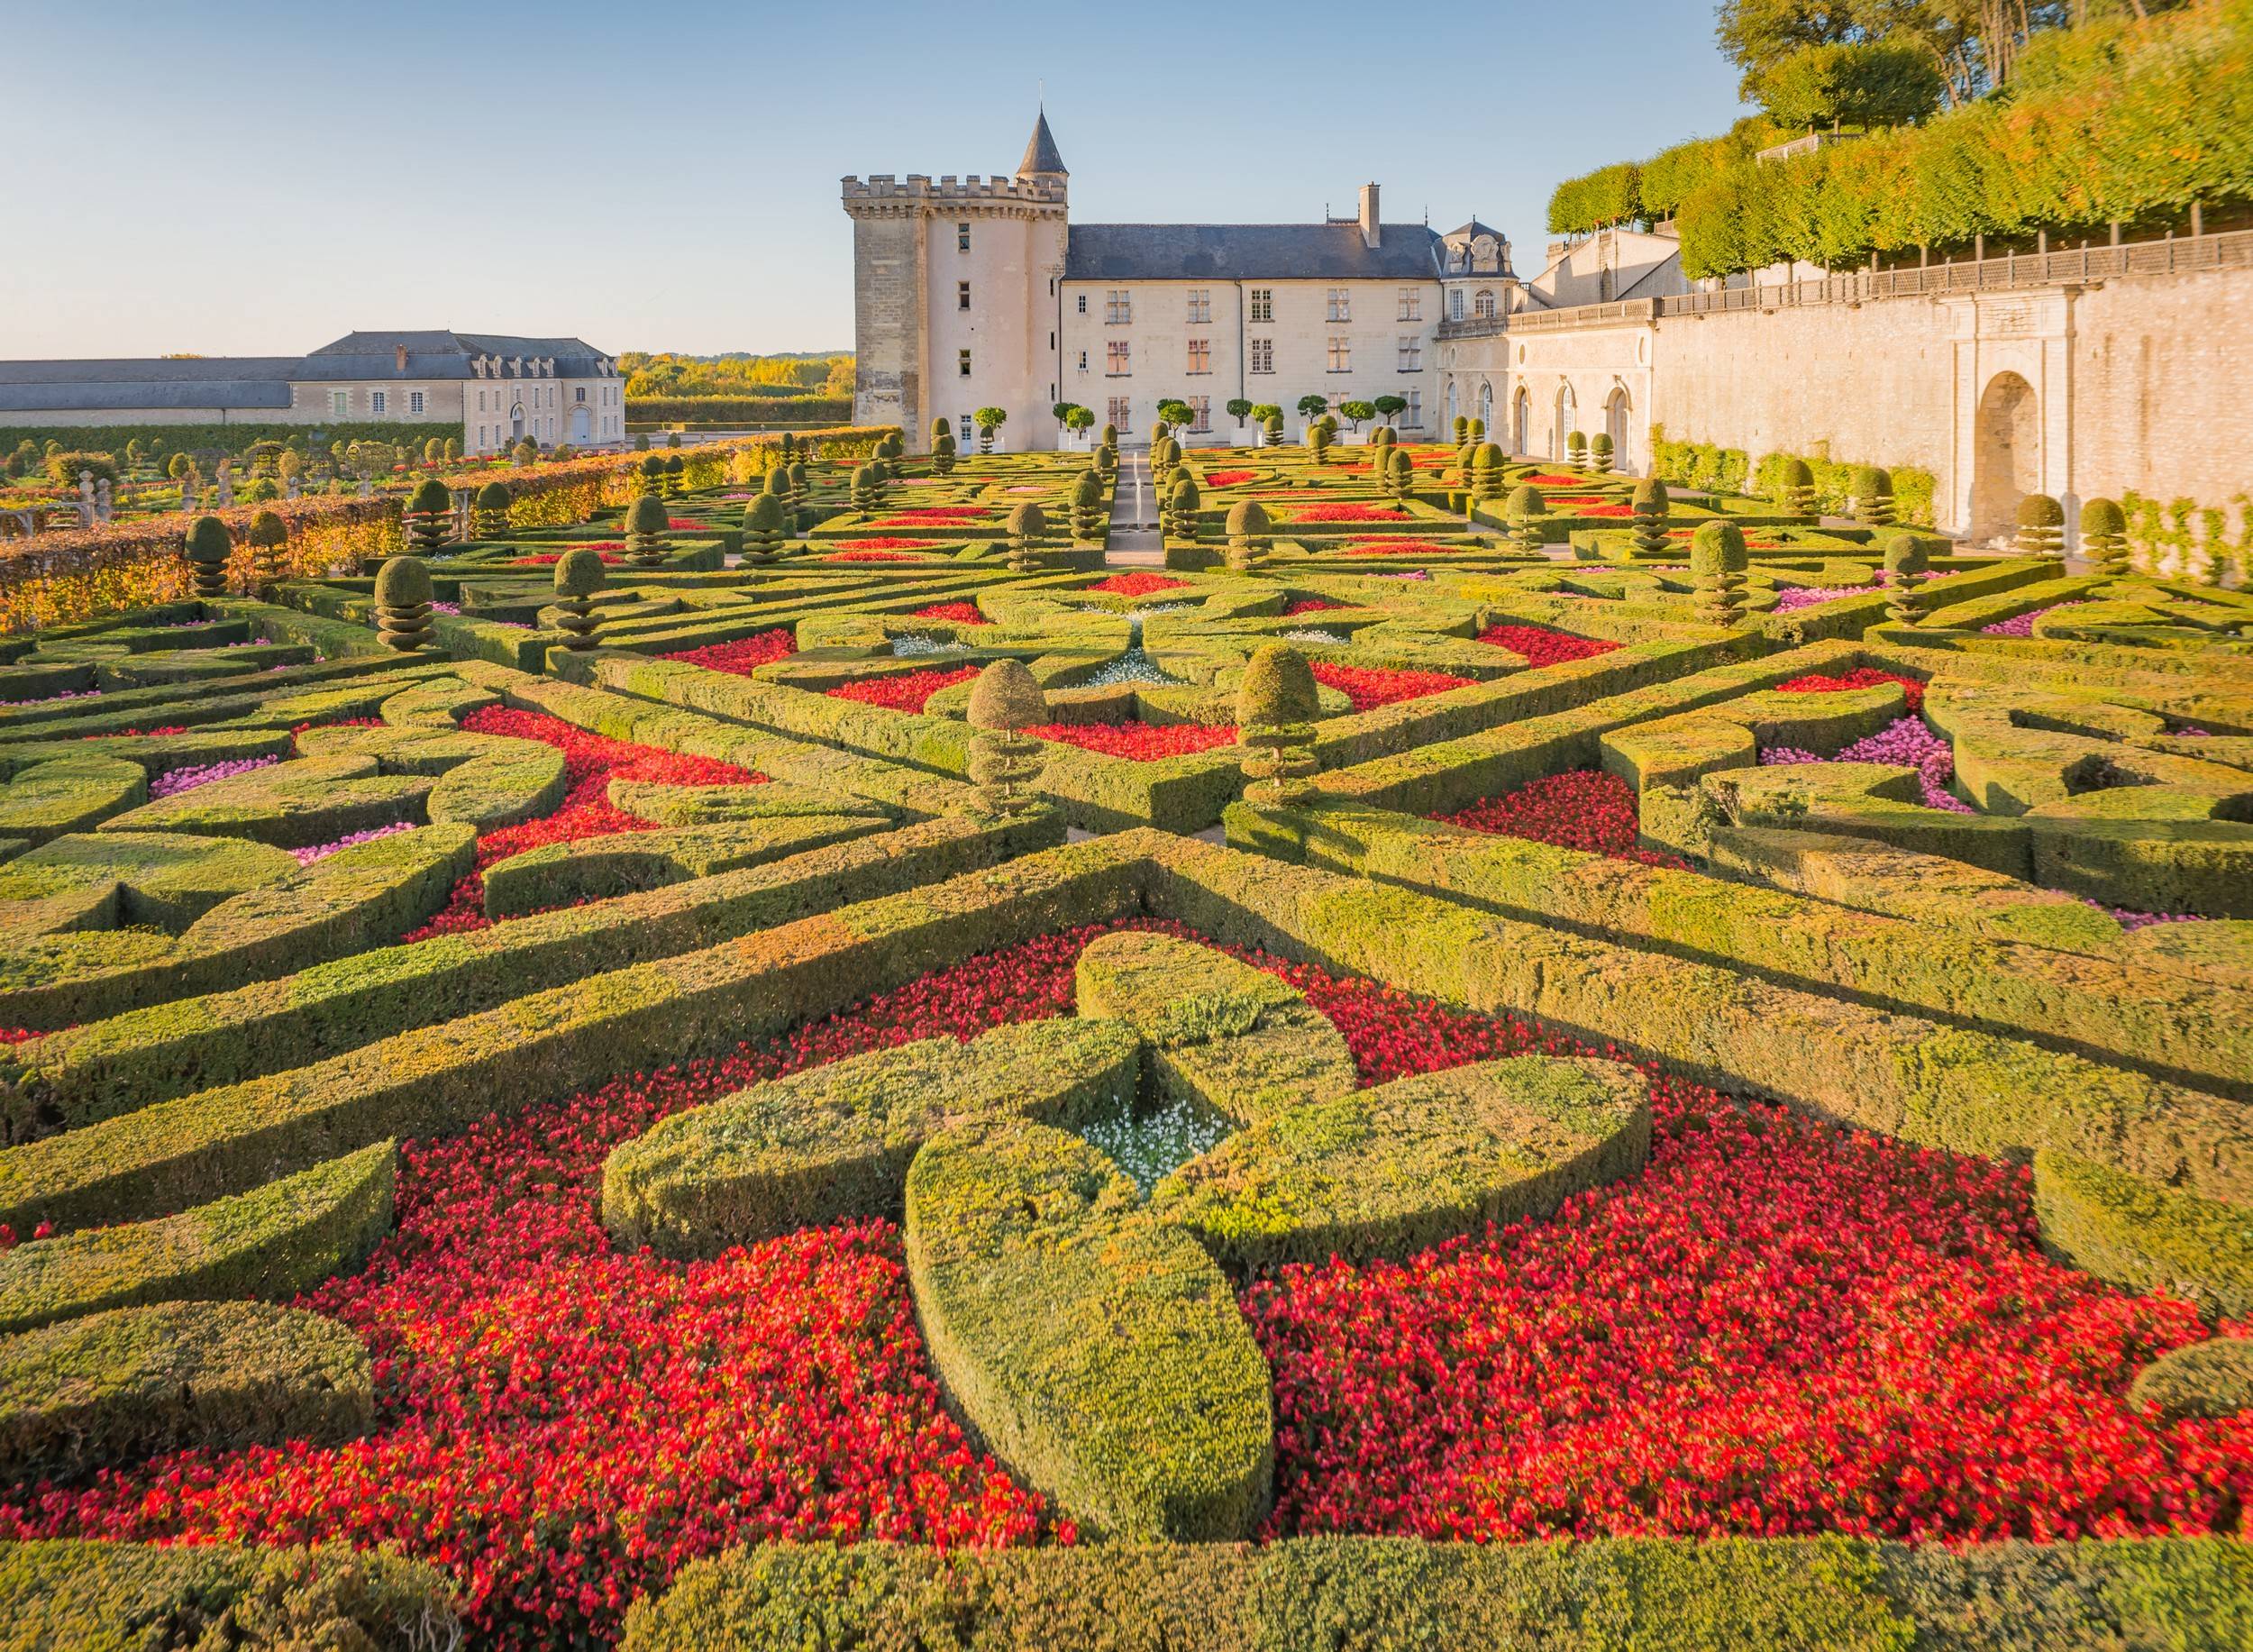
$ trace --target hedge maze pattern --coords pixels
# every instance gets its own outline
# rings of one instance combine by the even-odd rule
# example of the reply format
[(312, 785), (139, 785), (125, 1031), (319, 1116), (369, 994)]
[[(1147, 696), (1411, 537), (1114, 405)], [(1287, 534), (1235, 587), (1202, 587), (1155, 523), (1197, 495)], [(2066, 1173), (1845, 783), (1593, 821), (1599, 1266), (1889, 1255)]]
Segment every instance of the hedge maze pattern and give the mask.
[[(257, 579), (0, 643), (0, 1609), (42, 1647), (125, 1632), (360, 1635), (355, 1645), (792, 1645), (1069, 1646), (1397, 1645), (1726, 1646), (2244, 1645), (2253, 1605), (2239, 1511), (2252, 1484), (2253, 597), (1816, 519), (1768, 503), (1384, 442), (1180, 456), (1162, 568), (1106, 562), (1112, 470), (1066, 455), (762, 456), (734, 481), (693, 488), (660, 464), (642, 498), (572, 526), (422, 525), (427, 553)], [(1494, 1455), (1547, 1427), (1595, 1308), (1511, 1378), (1473, 1332), (1528, 1247), (1572, 1247), (1538, 1291), (1560, 1304), (1666, 1201), (1728, 1199), (1727, 1139), (1747, 1181), (1761, 1153), (1801, 1154), (1901, 1203), (1810, 1214), (1860, 1340), (1927, 1313), (1837, 1257), (1857, 1239), (2028, 1280), (2072, 1306), (2046, 1319), (1998, 1284), (1943, 1365), (1978, 1364), (1992, 1337), (2076, 1375), (1988, 1393), (1990, 1438), (1906, 1455), (1864, 1508), (1824, 1511), (1774, 1454), (1738, 1468), (1736, 1503), (1657, 1488), (1634, 1515), (1537, 1504)], [(1347, 1463), (1347, 1411), (1409, 1415), (1472, 1369), (1488, 1386), (1397, 1464)], [(1738, 1241), (1705, 1228), (1616, 1311), (1624, 1352), (1667, 1289)], [(1988, 1450), (2079, 1465), (2071, 1492), (1989, 1483)], [(1385, 1332), (1473, 1291), (1446, 1347)], [(2043, 1443), (2011, 1408), (2058, 1401), (2079, 1408)], [(1388, 1514), (1364, 1469), (1445, 1511)], [(1441, 1487), (1443, 1457), (1501, 1478)], [(1948, 1409), (1888, 1401), (1918, 1429)]]

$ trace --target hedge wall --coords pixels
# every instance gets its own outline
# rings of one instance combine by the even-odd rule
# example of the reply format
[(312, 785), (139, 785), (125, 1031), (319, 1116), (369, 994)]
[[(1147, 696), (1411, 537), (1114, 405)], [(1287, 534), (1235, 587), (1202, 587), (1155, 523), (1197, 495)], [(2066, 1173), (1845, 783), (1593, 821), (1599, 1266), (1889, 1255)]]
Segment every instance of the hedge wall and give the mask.
[(628, 424), (734, 424), (750, 425), (847, 424), (853, 416), (852, 397), (778, 395), (768, 397), (628, 397), (625, 406)]

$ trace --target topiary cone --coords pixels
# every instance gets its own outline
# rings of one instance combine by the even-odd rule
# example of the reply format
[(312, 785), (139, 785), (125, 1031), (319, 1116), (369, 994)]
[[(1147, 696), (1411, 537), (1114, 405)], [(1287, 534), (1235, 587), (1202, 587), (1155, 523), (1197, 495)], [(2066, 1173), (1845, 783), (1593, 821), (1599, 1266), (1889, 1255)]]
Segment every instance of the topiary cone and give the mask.
[(1509, 495), (1504, 506), (1504, 516), (1510, 540), (1518, 549), (1531, 553), (1541, 553), (1546, 542), (1542, 525), (1546, 514), (1546, 501), (1538, 489), (1528, 484), (1520, 484)]
[(279, 552), (288, 540), (287, 527), (280, 516), (272, 510), (261, 509), (254, 515), (247, 534), (247, 541), (253, 553), (253, 575), (257, 585), (262, 588), (274, 582), (279, 575)]
[(452, 504), (451, 493), (442, 479), (427, 477), (413, 490), (402, 519), (410, 545), (416, 553), (426, 556), (441, 552), (450, 534)]
[(417, 555), (403, 554), (386, 559), (376, 576), (374, 597), (378, 633), (384, 644), (399, 653), (413, 653), (429, 644), (433, 638), (430, 620), (433, 587), (426, 565)]
[(1692, 539), (1690, 565), (1695, 589), (1695, 610), (1701, 622), (1721, 626), (1734, 626), (1742, 621), (1744, 611), (1743, 588), (1749, 558), (1742, 529), (1731, 523), (1709, 522), (1700, 526)]
[(969, 775), (987, 807), (999, 810), (1012, 807), (1022, 790), (1036, 784), (1043, 764), (1042, 741), (1023, 735), (1021, 731), (1047, 722), (1048, 712), (1044, 692), (1027, 667), (1020, 661), (1004, 658), (986, 666), (973, 684), (966, 716), (974, 734), (969, 756)]
[(2118, 576), (2130, 570), (2125, 513), (2119, 502), (2100, 497), (2083, 503), (2079, 525), (2082, 556), (2101, 572)]
[(661, 564), (666, 559), (669, 511), (661, 497), (646, 494), (632, 503), (625, 516), (625, 547), (627, 555), (638, 566), (653, 568)]
[(1238, 571), (1252, 571), (1265, 561), (1272, 548), (1272, 520), (1262, 503), (1248, 499), (1238, 502), (1230, 508), (1225, 519), (1224, 528), (1227, 544), (1227, 560), (1228, 567)]
[(789, 537), (784, 508), (779, 495), (762, 491), (746, 508), (743, 515), (743, 561), (755, 564), (769, 564), (779, 558)]
[(2031, 494), (2019, 501), (2014, 547), (2021, 556), (2062, 557), (2064, 546), (2064, 514), (2060, 502), (2048, 495)]
[(225, 523), (215, 516), (205, 516), (199, 517), (190, 527), (185, 540), (184, 555), (191, 566), (194, 589), (199, 598), (219, 598), (226, 593), (226, 565), (234, 547)]
[(1267, 643), (1254, 652), (1237, 688), (1236, 712), (1242, 769), (1248, 779), (1260, 783), (1246, 793), (1250, 800), (1262, 803), (1288, 803), (1304, 793), (1304, 780), (1316, 771), (1312, 726), (1319, 711), (1319, 693), (1309, 662), (1299, 650), (1284, 643)]
[(1471, 490), (1474, 501), (1490, 501), (1500, 495), (1504, 457), (1498, 444), (1490, 443), (1478, 445), (1473, 452)]
[(1774, 497), (1780, 510), (1795, 515), (1810, 515), (1813, 508), (1813, 478), (1811, 470), (1803, 460), (1787, 456), (1777, 465)]
[(473, 509), (473, 525), (479, 537), (494, 537), (506, 531), (513, 499), (508, 488), (497, 479), (485, 484), (477, 494)]
[(1851, 483), (1853, 496), (1848, 501), (1848, 514), (1853, 520), (1868, 526), (1884, 527), (1892, 525), (1895, 518), (1893, 481), (1888, 471), (1875, 466), (1861, 466), (1854, 471)]
[(586, 652), (597, 647), (597, 624), (591, 598), (605, 588), (607, 573), (597, 552), (581, 548), (566, 552), (555, 564), (554, 585), (560, 611), (557, 625), (567, 635), (561, 646), (570, 652)]
[(1898, 532), (1885, 538), (1883, 546), (1883, 581), (1889, 592), (1887, 613), (1890, 622), (1899, 625), (1913, 625), (1925, 609), (1918, 582), (1929, 565), (1925, 546), (1912, 534)]
[(1047, 528), (1044, 514), (1037, 504), (1026, 502), (1015, 507), (1008, 514), (1005, 525), (1009, 539), (1008, 565), (1012, 571), (1029, 574), (1038, 569), (1038, 543), (1046, 535)]
[(1102, 515), (1103, 477), (1097, 470), (1090, 469), (1081, 472), (1075, 482), (1071, 503), (1071, 516), (1073, 539), (1080, 543), (1094, 543), (1101, 539), (1104, 524)]
[(1165, 530), (1167, 535), (1193, 543), (1199, 537), (1198, 513), (1201, 505), (1201, 496), (1186, 467), (1181, 467), (1168, 496), (1168, 506), (1172, 518), (1171, 525)]
[(1633, 528), (1632, 554), (1637, 557), (1655, 559), (1669, 554), (1672, 549), (1665, 525), (1670, 509), (1670, 497), (1664, 482), (1656, 477), (1646, 477), (1637, 482), (1631, 499)]

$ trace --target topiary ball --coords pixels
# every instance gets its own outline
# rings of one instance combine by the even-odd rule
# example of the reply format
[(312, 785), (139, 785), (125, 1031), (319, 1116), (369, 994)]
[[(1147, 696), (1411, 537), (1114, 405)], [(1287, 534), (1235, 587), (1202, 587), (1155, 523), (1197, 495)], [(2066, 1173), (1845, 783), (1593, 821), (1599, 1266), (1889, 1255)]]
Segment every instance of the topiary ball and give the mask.
[(254, 516), (250, 525), (247, 537), (251, 545), (262, 548), (278, 547), (287, 543), (287, 532), (286, 525), (278, 514), (270, 510), (260, 510)]
[(433, 516), (449, 513), (452, 507), (452, 494), (442, 480), (435, 478), (426, 478), (418, 484), (410, 497), (407, 510), (413, 514)]
[(2049, 496), (2032, 493), (2020, 500), (2017, 510), (2017, 522), (2020, 527), (2041, 528), (2062, 527), (2065, 517), (2060, 501)]
[(1256, 500), (1245, 499), (1232, 506), (1225, 518), (1225, 532), (1232, 538), (1248, 538), (1263, 536), (1271, 532), (1272, 519), (1263, 505)]
[(1733, 523), (1708, 522), (1700, 526), (1692, 537), (1690, 563), (1693, 577), (1709, 578), (1743, 572), (1750, 563), (1743, 530)]
[(788, 488), (789, 479), (787, 467), (778, 465), (767, 470), (764, 475), (762, 486), (762, 493), (768, 496), (779, 496)]
[(1319, 693), (1308, 660), (1300, 651), (1283, 643), (1263, 644), (1252, 654), (1239, 684), (1236, 700), (1236, 720), (1240, 727), (1271, 727), (1312, 722), (1318, 714)]
[(232, 554), (233, 542), (225, 523), (215, 516), (207, 515), (198, 518), (190, 527), (186, 539), (186, 555), (189, 561), (205, 564), (223, 564)]
[(743, 521), (746, 527), (753, 530), (780, 532), (785, 527), (785, 513), (779, 496), (770, 492), (762, 492), (754, 497), (744, 512)]
[(1184, 470), (1178, 477), (1170, 491), (1169, 503), (1175, 511), (1192, 511), (1198, 509), (1201, 501), (1199, 493), (1192, 479)]
[(1090, 470), (1081, 473), (1074, 485), (1072, 503), (1082, 508), (1092, 508), (1100, 506), (1102, 495), (1102, 479), (1098, 471)]
[(575, 599), (591, 596), (604, 588), (607, 573), (598, 552), (582, 548), (565, 552), (554, 566), (554, 587), (558, 597)]
[(1505, 502), (1505, 515), (1511, 519), (1523, 520), (1546, 515), (1546, 504), (1540, 491), (1529, 484), (1521, 484), (1512, 490)]
[(1635, 513), (1644, 515), (1665, 515), (1670, 502), (1670, 497), (1663, 480), (1655, 476), (1640, 479), (1632, 493), (1631, 508)]
[(1025, 662), (1015, 659), (995, 660), (981, 671), (973, 685), (966, 714), (970, 726), (984, 730), (1013, 733), (1046, 722), (1047, 707), (1044, 692)]
[(633, 502), (625, 519), (625, 527), (629, 533), (642, 534), (661, 534), (666, 532), (670, 519), (668, 508), (661, 497), (645, 494)]
[(1916, 536), (1907, 533), (1899, 533), (1887, 536), (1882, 548), (1885, 582), (1890, 585), (1905, 584), (1909, 576), (1925, 572), (1929, 562), (1925, 546)]
[(433, 586), (426, 564), (417, 556), (403, 554), (388, 558), (379, 569), (375, 580), (374, 599), (379, 608), (409, 608), (433, 600)]
[(513, 503), (509, 489), (499, 481), (489, 481), (481, 488), (476, 498), (476, 509), (488, 512), (506, 512)]
[(1813, 471), (1803, 460), (1794, 457), (1787, 457), (1779, 465), (1777, 473), (1779, 481), (1783, 485), (1791, 487), (1812, 486)]
[(2080, 519), (2081, 533), (2085, 537), (2093, 535), (2123, 535), (2128, 528), (2124, 509), (2118, 502), (2108, 498), (2098, 497), (2086, 500), (2082, 507)]
[(1473, 466), (1474, 470), (1499, 470), (1504, 463), (1504, 457), (1498, 444), (1488, 443), (1478, 445), (1473, 455)]
[(1014, 538), (1038, 538), (1045, 534), (1047, 526), (1044, 514), (1037, 504), (1026, 502), (1015, 507), (1009, 513), (1006, 520), (1007, 530)]

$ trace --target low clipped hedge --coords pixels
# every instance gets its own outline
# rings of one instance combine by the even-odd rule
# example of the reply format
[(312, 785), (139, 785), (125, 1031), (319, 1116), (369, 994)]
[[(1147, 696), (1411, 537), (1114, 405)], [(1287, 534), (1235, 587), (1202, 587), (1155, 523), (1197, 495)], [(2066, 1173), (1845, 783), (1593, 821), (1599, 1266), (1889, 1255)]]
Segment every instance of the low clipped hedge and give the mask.
[(1560, 1652), (2000, 1652), (2149, 1647), (2177, 1652), (2236, 1652), (2253, 1640), (2253, 1549), (2227, 1538), (2013, 1543), (1955, 1549), (1829, 1537), (1693, 1543), (1660, 1538), (1484, 1545), (1428, 1543), (1405, 1538), (1306, 1538), (1258, 1546), (1213, 1544), (940, 1552), (880, 1544), (751, 1547), (688, 1565), (665, 1594), (636, 1603), (627, 1617), (624, 1652), (1487, 1652), (1522, 1647)]
[(221, 1449), (296, 1439), (331, 1443), (367, 1431), (373, 1422), (373, 1383), (368, 1353), (347, 1327), (307, 1311), (255, 1303), (183, 1302), (120, 1309), (0, 1339), (0, 1482), (74, 1473), (88, 1466), (190, 1447)]
[(2136, 1291), (2161, 1291), (2196, 1301), (2211, 1316), (2235, 1317), (2253, 1309), (2253, 1200), (2224, 1204), (2064, 1152), (2045, 1150), (2034, 1156), (2034, 1203), (2044, 1246), (2078, 1268)]
[(170, 1217), (24, 1242), (0, 1255), (0, 1332), (17, 1331), (106, 1310), (160, 1301), (244, 1297), (282, 1301), (359, 1264), (393, 1226), (397, 1159), (395, 1143), (385, 1141), (245, 1193), (223, 1199)]
[(1063, 828), (1053, 815), (1002, 822), (935, 821), (698, 882), (625, 897), (598, 909), (566, 908), (491, 928), (342, 957), (288, 977), (144, 1009), (0, 1051), (0, 1112), (29, 1128), (74, 1127), (212, 1085), (233, 1083), (334, 1055), (406, 1030), (496, 1008), (521, 995), (565, 983), (588, 972), (701, 949), (740, 935), (798, 920), (832, 907), (908, 890), (1057, 843)]
[(1188, 1228), (1223, 1264), (1243, 1271), (1330, 1260), (1401, 1259), (1448, 1238), (1551, 1213), (1569, 1195), (1639, 1172), (1648, 1155), (1652, 1126), (1646, 1080), (1620, 1063), (1528, 1056), (1472, 1063), (1291, 1108), (1241, 1131), (1161, 1182), (1152, 1193), (1153, 1210)]
[(650, 1246), (670, 1257), (691, 1258), (846, 1218), (898, 1215), (910, 1161), (932, 1134), (963, 1120), (1016, 1116), (1071, 1127), (1115, 1109), (1133, 1095), (1140, 1065), (1141, 1040), (1117, 1025), (1059, 1018), (998, 1028), (965, 1045), (948, 1038), (924, 1040), (792, 1073), (668, 1118), (611, 1153), (604, 1167), (603, 1222), (621, 1246)]
[(1270, 1504), (1272, 1474), (1272, 1376), (1224, 1275), (1189, 1233), (1143, 1209), (1133, 1183), (1085, 1140), (1043, 1125), (1016, 1122), (987, 1129), (954, 1128), (932, 1138), (916, 1156), (907, 1176), (905, 1250), (918, 1313), (942, 1391), (980, 1443), (1091, 1533), (1130, 1540), (1225, 1538), (1248, 1535)]
[(449, 1582), (433, 1567), (397, 1556), (333, 1546), (279, 1549), (225, 1544), (178, 1547), (77, 1540), (40, 1540), (0, 1545), (0, 1642), (14, 1652), (162, 1652), (188, 1647), (337, 1648), (341, 1652), (448, 1652), (461, 1643)]
[(616, 834), (538, 847), (493, 863), (484, 873), (484, 912), (496, 920), (580, 901), (597, 900), (772, 863), (884, 830), (888, 822), (864, 815), (809, 815)]

